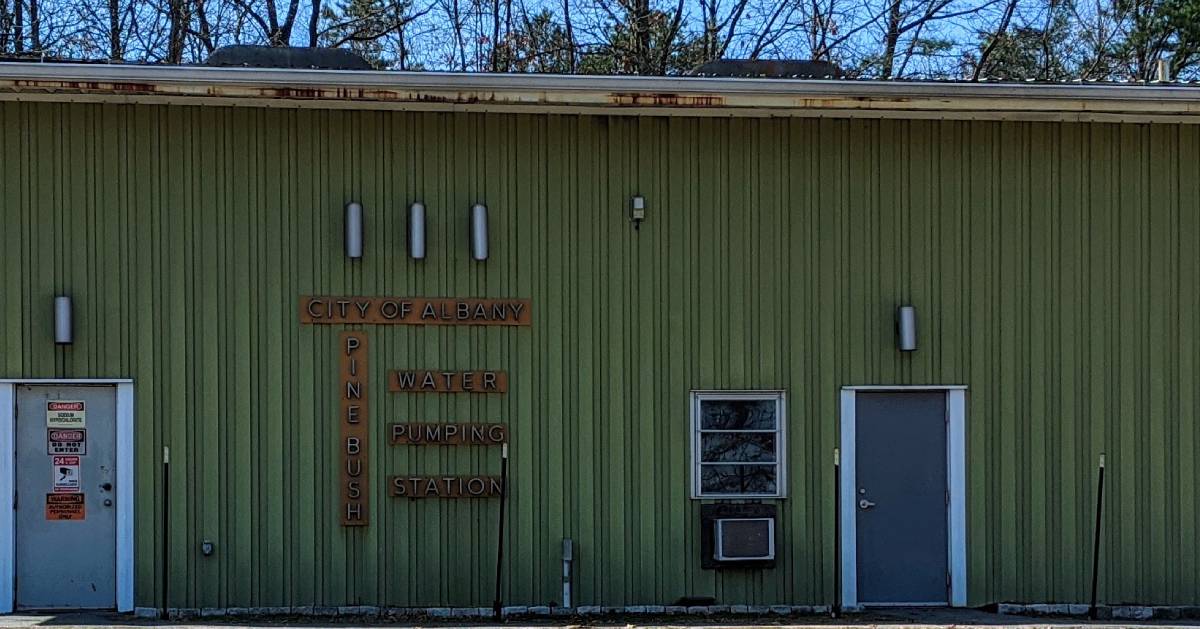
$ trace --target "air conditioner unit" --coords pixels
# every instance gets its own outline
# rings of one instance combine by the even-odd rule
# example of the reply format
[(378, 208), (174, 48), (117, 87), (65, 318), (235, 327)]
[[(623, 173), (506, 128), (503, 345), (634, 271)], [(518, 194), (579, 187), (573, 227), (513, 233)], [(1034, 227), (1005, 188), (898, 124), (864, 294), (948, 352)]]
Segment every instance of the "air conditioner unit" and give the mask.
[(715, 520), (714, 543), (714, 559), (718, 561), (774, 561), (775, 551), (775, 518), (765, 518), (720, 518)]

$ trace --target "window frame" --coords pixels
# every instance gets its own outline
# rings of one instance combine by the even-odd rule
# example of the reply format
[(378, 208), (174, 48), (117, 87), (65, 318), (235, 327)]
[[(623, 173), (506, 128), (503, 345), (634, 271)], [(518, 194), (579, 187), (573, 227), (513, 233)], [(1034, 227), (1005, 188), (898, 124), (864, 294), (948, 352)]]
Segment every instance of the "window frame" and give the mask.
[[(781, 390), (694, 390), (690, 392), (691, 468), (691, 499), (781, 499), (787, 497), (786, 453), (787, 449), (787, 407), (786, 392)], [(703, 402), (724, 400), (759, 401), (767, 400), (774, 401), (776, 405), (776, 454), (776, 491), (772, 493), (706, 493), (702, 491), (701, 481), (702, 477), (701, 470), (703, 464), (701, 460), (701, 407)], [(767, 431), (730, 431), (734, 432), (769, 432)]]

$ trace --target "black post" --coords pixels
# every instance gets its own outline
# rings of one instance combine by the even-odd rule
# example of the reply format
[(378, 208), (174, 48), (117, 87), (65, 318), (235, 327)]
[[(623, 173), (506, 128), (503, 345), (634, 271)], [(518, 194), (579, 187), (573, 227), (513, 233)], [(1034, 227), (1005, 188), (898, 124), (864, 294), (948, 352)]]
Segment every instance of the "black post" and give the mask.
[(840, 548), (841, 544), (841, 505), (840, 486), (841, 480), (840, 449), (834, 448), (834, 485), (835, 507), (834, 549), (833, 553), (834, 563), (834, 604), (831, 610), (831, 617), (839, 618), (842, 610), (841, 585), (842, 578)]
[(1094, 620), (1097, 616), (1097, 600), (1099, 561), (1101, 545), (1101, 536), (1103, 493), (1105, 469), (1105, 454), (1101, 452), (1099, 462), (1099, 469), (1096, 504), (1096, 515), (1095, 522), (1091, 590), (1091, 596), (1088, 617)]
[(162, 539), (162, 619), (169, 619), (169, 594), (168, 590), (170, 578), (169, 567), (169, 456), (169, 447), (163, 446), (162, 471), (163, 480), (162, 517), (163, 526)]
[(508, 457), (508, 446), (506, 442), (502, 447), (501, 478), (501, 489), (498, 528), (498, 537), (495, 579), (495, 593), (493, 607), (494, 616), (498, 621), (501, 616), (502, 605), (501, 592), (501, 583), (504, 541), (505, 508), (507, 493)]

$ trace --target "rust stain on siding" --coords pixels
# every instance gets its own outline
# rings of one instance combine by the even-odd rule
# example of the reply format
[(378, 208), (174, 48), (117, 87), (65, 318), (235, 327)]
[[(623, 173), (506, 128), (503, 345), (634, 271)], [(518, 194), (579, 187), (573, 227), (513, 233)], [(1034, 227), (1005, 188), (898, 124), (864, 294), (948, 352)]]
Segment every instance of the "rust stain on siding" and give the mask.
[(115, 83), (88, 81), (51, 81), (18, 79), (12, 81), (12, 86), (17, 90), (28, 89), (54, 91), (70, 91), (116, 93), (153, 93), (158, 91), (158, 87), (148, 83), (124, 82)]
[(682, 95), (675, 93), (612, 93), (609, 98), (610, 104), (621, 106), (658, 106), (681, 107), (721, 107), (725, 105), (725, 97), (714, 95)]

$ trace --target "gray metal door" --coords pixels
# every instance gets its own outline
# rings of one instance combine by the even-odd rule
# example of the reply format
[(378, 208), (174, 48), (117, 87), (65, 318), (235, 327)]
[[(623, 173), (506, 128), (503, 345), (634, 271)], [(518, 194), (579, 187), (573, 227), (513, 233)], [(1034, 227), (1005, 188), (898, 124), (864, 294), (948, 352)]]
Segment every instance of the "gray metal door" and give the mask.
[(17, 392), (16, 513), (16, 577), (15, 605), (20, 609), (114, 608), (116, 571), (115, 490), (116, 387), (109, 386), (80, 387), (33, 385), (20, 385)]
[(858, 392), (855, 397), (857, 590), (861, 603), (922, 604), (948, 604), (948, 565), (947, 405), (945, 392), (916, 391), (912, 392)]

